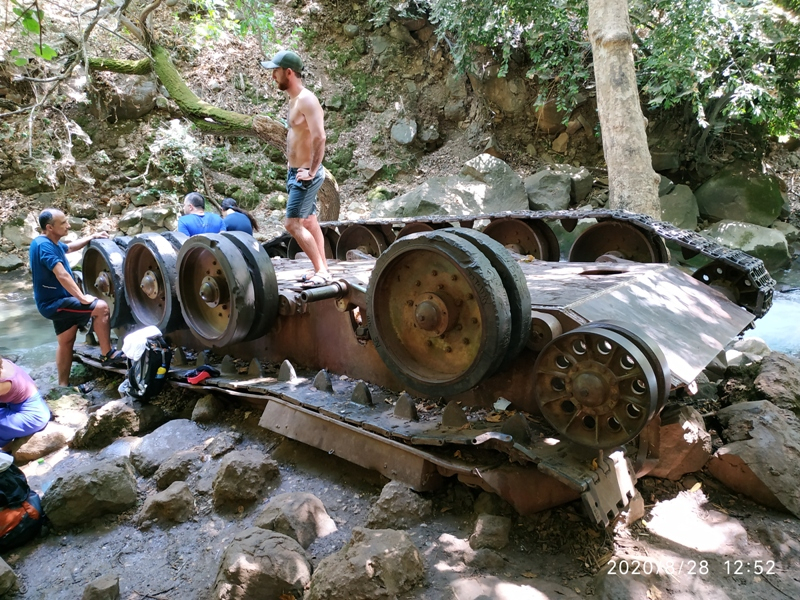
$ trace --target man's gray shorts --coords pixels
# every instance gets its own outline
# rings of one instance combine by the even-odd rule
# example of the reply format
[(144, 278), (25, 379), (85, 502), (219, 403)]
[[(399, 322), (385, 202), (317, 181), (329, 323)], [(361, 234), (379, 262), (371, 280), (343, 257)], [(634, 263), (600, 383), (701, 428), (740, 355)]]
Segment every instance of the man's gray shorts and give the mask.
[(288, 196), (286, 218), (305, 218), (316, 212), (316, 196), (325, 179), (324, 168), (320, 167), (312, 180), (298, 181), (296, 178), (299, 168), (289, 168), (287, 174), (287, 188)]

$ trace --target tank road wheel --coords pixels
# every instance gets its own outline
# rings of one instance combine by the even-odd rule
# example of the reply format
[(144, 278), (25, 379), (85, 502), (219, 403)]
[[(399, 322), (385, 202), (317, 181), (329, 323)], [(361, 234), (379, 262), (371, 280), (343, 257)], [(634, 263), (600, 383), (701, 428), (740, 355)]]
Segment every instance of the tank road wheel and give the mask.
[[(334, 227), (322, 227), (322, 229), (326, 259), (331, 259), (335, 258), (335, 251), (339, 238), (339, 236)], [(297, 241), (291, 236), (288, 241), (287, 250), (287, 258), (294, 259), (298, 253), (303, 252)]]
[(656, 413), (659, 401), (657, 376), (644, 353), (631, 341), (621, 334), (599, 327), (582, 327), (559, 336), (544, 348), (534, 366), (534, 393), (541, 412), (553, 427), (572, 442), (594, 448), (610, 448), (624, 444), (634, 438)]
[(222, 235), (233, 243), (237, 248), (247, 264), (253, 284), (255, 293), (255, 305), (256, 317), (252, 327), (245, 340), (255, 339), (265, 334), (274, 323), (278, 313), (279, 297), (278, 285), (273, 265), (269, 255), (262, 245), (254, 237), (242, 232), (223, 232)]
[(516, 358), (525, 346), (530, 335), (531, 321), (531, 297), (524, 274), (519, 264), (506, 250), (500, 243), (484, 234), (471, 229), (459, 228), (450, 228), (442, 230), (465, 239), (479, 249), (497, 272), (502, 282), (510, 303), (511, 329), (511, 335), (508, 349), (502, 365), (506, 366)]
[(541, 240), (543, 240), (542, 245), (544, 252), (542, 260), (556, 262), (560, 262), (560, 247), (558, 239), (556, 235), (547, 223), (542, 220), (537, 219), (526, 221), (531, 227), (536, 230), (539, 235)]
[(530, 221), (511, 217), (505, 217), (493, 220), (484, 228), (483, 233), (495, 240), (512, 252), (523, 255), (530, 255), (539, 260), (547, 260), (548, 248), (548, 241), (542, 236), (537, 227), (533, 226)]
[(427, 232), (450, 227), (450, 223), (434, 223), (419, 221), (415, 222), (411, 222), (405, 225), (397, 234), (396, 240), (414, 233)]
[(126, 298), (133, 317), (140, 325), (156, 325), (164, 334), (180, 328), (183, 324), (176, 291), (177, 265), (177, 252), (174, 244), (181, 243), (181, 238), (188, 239), (183, 234), (175, 234), (173, 243), (157, 233), (146, 233), (135, 236), (129, 244), (123, 268)]
[(733, 302), (753, 313), (758, 314), (761, 308), (758, 304), (760, 294), (758, 286), (754, 285), (747, 273), (743, 272), (717, 260), (695, 271), (693, 277), (698, 280), (717, 290)]
[(220, 234), (193, 235), (183, 246), (178, 256), (178, 293), (184, 318), (188, 326), (201, 338), (217, 348), (244, 340), (256, 321), (256, 293), (247, 263), (241, 253), (233, 242)]
[(84, 292), (103, 300), (108, 304), (110, 315), (109, 325), (113, 328), (133, 323), (131, 312), (125, 297), (123, 274), (123, 269), (125, 253), (115, 241), (110, 239), (94, 239), (84, 249), (82, 261), (83, 283)]
[(336, 246), (336, 258), (340, 260), (346, 260), (347, 250), (358, 250), (366, 254), (376, 257), (380, 256), (388, 247), (386, 239), (379, 226), (374, 226), (354, 224), (347, 227), (341, 232), (340, 237)]
[(472, 244), (450, 233), (432, 232), (398, 240), (378, 258), (368, 286), (367, 301), (370, 334), (377, 351), (390, 370), (404, 383), (415, 390), (428, 395), (452, 395), (466, 391), (494, 372), (506, 356), (511, 332), (510, 306), (501, 279), (486, 257)]
[(578, 236), (571, 247), (569, 255), (569, 262), (593, 262), (603, 255), (608, 254), (630, 261), (646, 263), (664, 263), (669, 262), (669, 255), (663, 240), (659, 237), (651, 234), (630, 223), (617, 221), (601, 221), (589, 227)]

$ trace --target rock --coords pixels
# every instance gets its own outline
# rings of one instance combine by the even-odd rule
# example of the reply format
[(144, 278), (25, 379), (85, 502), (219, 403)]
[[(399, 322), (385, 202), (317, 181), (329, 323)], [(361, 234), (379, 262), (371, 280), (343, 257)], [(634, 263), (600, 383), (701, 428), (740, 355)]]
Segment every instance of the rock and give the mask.
[(529, 108), (529, 102), (525, 80), (519, 77), (513, 76), (498, 77), (499, 65), (490, 65), (479, 74), (469, 71), (469, 78), (476, 93), (483, 96), (488, 101), (496, 106), (507, 115), (513, 115)]
[(87, 424), (76, 432), (71, 444), (75, 448), (101, 448), (108, 445), (118, 438), (135, 434), (139, 431), (140, 425), (138, 416), (132, 406), (121, 400), (117, 400), (106, 403), (95, 412), (90, 415)]
[(214, 437), (208, 445), (206, 449), (207, 453), (213, 458), (217, 458), (229, 452), (237, 447), (241, 442), (243, 438), (241, 433), (233, 431), (223, 431)]
[(70, 203), (69, 211), (71, 215), (75, 217), (89, 220), (97, 218), (98, 213), (97, 206), (94, 204), (82, 202)]
[(343, 26), (343, 32), (345, 36), (351, 39), (355, 38), (359, 34), (360, 30), (358, 25), (348, 23)]
[(310, 582), (312, 568), (307, 555), (301, 546), (294, 540), (282, 534), (257, 528), (250, 528), (236, 535), (223, 554), (215, 582), (212, 597), (218, 600), (235, 600), (276, 599), (282, 596), (303, 597), (303, 592)]
[(730, 248), (739, 249), (762, 260), (768, 271), (784, 269), (791, 261), (786, 240), (779, 231), (766, 227), (743, 222), (725, 220), (716, 223), (704, 232), (710, 238)]
[(568, 173), (547, 170), (543, 170), (528, 177), (523, 181), (528, 198), (529, 208), (533, 210), (560, 210), (568, 208), (571, 200), (571, 193), (572, 181)]
[(521, 178), (504, 162), (494, 156), (482, 154), (466, 163), (459, 176), (455, 176), (430, 178), (423, 184), (402, 195), (385, 202), (373, 210), (372, 217), (399, 217), (437, 214), (458, 215), (528, 209), (527, 195)]
[(0, 254), (0, 272), (9, 272), (15, 270), (24, 266), (25, 262), (17, 256), (13, 254)]
[(18, 585), (17, 576), (8, 564), (0, 557), (0, 595), (3, 595), (17, 588)]
[(372, 530), (355, 527), (350, 540), (340, 551), (326, 557), (320, 562), (312, 578), (306, 600), (339, 600), (342, 596), (342, 591), (346, 589), (348, 598), (361, 598), (373, 600), (390, 600), (419, 586), (424, 581), (425, 569), (422, 557), (406, 533), (392, 530)]
[(47, 423), (44, 429), (31, 435), (14, 441), (8, 449), (14, 456), (15, 464), (22, 465), (52, 453), (66, 446), (73, 438), (75, 431), (68, 427), (52, 421)]
[[(120, 217), (117, 224), (119, 230), (128, 235), (135, 235), (141, 232), (142, 209), (135, 209), (130, 211), (129, 211)], [(138, 225), (139, 230), (135, 233), (133, 232)]]
[(213, 481), (213, 491), (214, 503), (217, 508), (235, 507), (239, 505), (250, 504), (259, 499), (266, 483), (278, 476), (279, 472), (277, 463), (262, 452), (256, 450), (232, 451), (222, 459), (219, 469)]
[(415, 120), (407, 118), (401, 118), (396, 121), (391, 128), (391, 136), (394, 141), (402, 145), (407, 145), (412, 143), (416, 137), (417, 131), (417, 124)]
[(762, 360), (760, 374), (754, 379), (754, 385), (763, 397), (780, 408), (788, 409), (797, 413), (800, 409), (800, 360), (779, 352), (771, 352)]
[(421, 496), (399, 481), (391, 481), (383, 487), (379, 498), (369, 511), (366, 526), (372, 529), (390, 528), (402, 529), (411, 527), (425, 521), (432, 516), (432, 501)]
[(366, 181), (368, 183), (372, 181), (381, 171), (385, 164), (380, 160), (373, 157), (365, 159), (360, 159), (357, 164), (356, 168)]
[(696, 198), (689, 187), (684, 185), (676, 185), (667, 193), (660, 196), (661, 214), (661, 220), (669, 222), (682, 229), (693, 231), (697, 229), (699, 211)]
[(29, 211), (26, 215), (13, 215), (2, 227), (2, 237), (9, 241), (18, 249), (27, 249), (32, 241), (39, 235), (38, 214)]
[(744, 353), (761, 356), (762, 358), (768, 356), (772, 352), (768, 345), (762, 339), (754, 337), (749, 337), (736, 340), (728, 346), (734, 350)]
[(579, 204), (583, 202), (592, 191), (593, 183), (593, 177), (590, 171), (585, 167), (577, 167), (566, 164), (556, 164), (553, 168), (553, 172), (564, 173), (570, 176), (570, 196), (572, 204)]
[(336, 525), (327, 512), (322, 502), (313, 494), (301, 492), (292, 492), (278, 495), (271, 499), (265, 508), (254, 520), (254, 526), (275, 531), (295, 539), (303, 548), (307, 548), (319, 537), (324, 537), (336, 531)]
[(192, 412), (192, 421), (200, 423), (212, 422), (217, 418), (222, 411), (224, 405), (212, 394), (207, 394), (198, 400)]
[(137, 520), (140, 526), (144, 527), (154, 522), (161, 523), (182, 523), (187, 521), (195, 514), (196, 510), (194, 497), (187, 483), (183, 481), (175, 481), (165, 490), (148, 497), (145, 501)]
[(563, 122), (565, 113), (557, 109), (555, 101), (549, 101), (536, 111), (536, 114), (533, 119), (536, 125), (537, 130), (550, 134), (555, 134), (565, 129)]
[(496, 551), (486, 548), (480, 548), (471, 553), (467, 553), (464, 558), (465, 564), (470, 567), (477, 570), (483, 570), (495, 572), (499, 572), (507, 566), (505, 558)]
[(710, 458), (712, 450), (710, 435), (707, 431), (702, 417), (696, 409), (688, 406), (683, 406), (662, 412), (659, 439), (659, 462), (649, 475), (677, 481), (685, 474), (701, 470)]
[(192, 421), (185, 419), (178, 419), (169, 422), (142, 438), (142, 443), (131, 452), (131, 462), (139, 473), (147, 477), (151, 476), (166, 459), (179, 451), (188, 449), (199, 444), (207, 437), (207, 433), (201, 429)]
[(103, 93), (98, 95), (91, 104), (91, 109), (97, 118), (113, 122), (137, 119), (149, 113), (155, 108), (156, 98), (159, 94), (157, 85), (151, 76), (131, 75), (124, 75), (110, 72), (105, 79), (105, 84), (102, 89)]
[(681, 163), (680, 158), (680, 153), (677, 151), (667, 151), (651, 150), (650, 153), (653, 170), (657, 172), (668, 171), (674, 171), (680, 168)]
[(734, 164), (724, 168), (695, 191), (700, 214), (705, 218), (715, 221), (725, 220), (743, 222), (768, 227), (778, 218), (784, 201), (780, 189), (780, 183), (777, 177), (766, 175), (757, 170), (741, 164)]
[(134, 506), (137, 501), (137, 485), (133, 469), (127, 459), (120, 458), (101, 461), (94, 461), (78, 467), (66, 475), (58, 476), (42, 497), (42, 507), (56, 528), (66, 528), (88, 522), (97, 517), (106, 514), (118, 514)]
[(175, 453), (161, 464), (153, 476), (159, 490), (164, 490), (177, 481), (185, 481), (191, 473), (197, 470), (201, 464), (201, 455), (198, 451), (192, 450), (186, 450)]
[(800, 420), (791, 412), (777, 407), (769, 401), (764, 400), (734, 404), (719, 411), (717, 415), (724, 429), (722, 436), (728, 443), (717, 451), (707, 465), (709, 472), (728, 487), (752, 498), (763, 505), (786, 510), (800, 517), (800, 496), (797, 492), (797, 482), (800, 478), (800, 464), (795, 458), (800, 452)]
[(558, 154), (564, 154), (567, 149), (569, 141), (569, 134), (565, 132), (561, 132), (553, 141), (551, 147), (553, 151)]
[(496, 494), (487, 492), (481, 492), (475, 500), (471, 510), (477, 515), (484, 514), (500, 515), (507, 514), (514, 514), (514, 509), (508, 502)]
[(660, 179), (659, 183), (658, 192), (659, 197), (664, 196), (672, 192), (675, 187), (674, 182), (668, 178), (660, 174)]
[(85, 587), (81, 600), (119, 600), (120, 596), (119, 581), (119, 576), (115, 574), (110, 573), (95, 579)]
[(498, 550), (503, 548), (508, 544), (511, 525), (511, 520), (505, 517), (487, 514), (482, 514), (478, 516), (473, 533), (469, 539), (469, 544), (473, 549), (486, 548)]

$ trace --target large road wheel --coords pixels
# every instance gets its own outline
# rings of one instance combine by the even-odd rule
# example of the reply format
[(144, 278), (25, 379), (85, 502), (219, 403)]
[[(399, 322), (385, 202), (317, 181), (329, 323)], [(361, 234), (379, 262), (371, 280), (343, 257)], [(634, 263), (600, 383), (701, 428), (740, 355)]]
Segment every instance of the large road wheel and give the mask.
[(505, 217), (492, 220), (484, 229), (483, 233), (495, 240), (509, 250), (517, 254), (533, 256), (537, 260), (548, 260), (550, 242), (532, 221), (510, 217)]
[(581, 233), (574, 241), (569, 254), (569, 262), (594, 262), (600, 257), (607, 254), (630, 261), (646, 263), (664, 263), (669, 262), (669, 254), (663, 239), (630, 223), (617, 221), (601, 221), (591, 226)]
[(612, 448), (626, 443), (634, 438), (657, 412), (659, 401), (658, 378), (647, 357), (632, 341), (619, 333), (596, 326), (579, 328), (558, 336), (542, 350), (534, 366), (534, 390), (536, 401), (543, 415), (558, 432), (575, 443), (593, 448)]
[(397, 241), (376, 261), (367, 292), (367, 304), (370, 334), (377, 351), (391, 371), (404, 383), (416, 391), (433, 396), (458, 394), (471, 388), (497, 369), (505, 357), (511, 334), (510, 305), (500, 277), (480, 250), (462, 238), (442, 231), (409, 236)]
[(224, 232), (222, 235), (231, 241), (241, 253), (248, 267), (255, 291), (256, 315), (253, 326), (245, 339), (249, 340), (259, 338), (268, 331), (277, 318), (279, 302), (279, 291), (275, 271), (269, 254), (257, 240), (250, 235), (242, 232)]
[(112, 239), (93, 239), (84, 249), (82, 261), (83, 285), (84, 292), (103, 300), (108, 304), (110, 316), (109, 323), (112, 328), (120, 327), (134, 322), (125, 295), (123, 266), (126, 252)]
[(125, 287), (125, 295), (133, 317), (138, 324), (146, 326), (155, 325), (165, 334), (183, 327), (183, 322), (177, 294), (177, 253), (176, 246), (188, 237), (177, 233), (171, 236), (172, 241), (157, 233), (146, 233), (135, 236), (129, 243), (123, 268)]
[(184, 319), (195, 334), (213, 346), (221, 347), (244, 340), (250, 332), (256, 319), (256, 293), (247, 263), (239, 250), (231, 240), (220, 234), (193, 235), (182, 247), (178, 256), (178, 294)]
[(500, 243), (486, 235), (475, 230), (463, 228), (449, 228), (441, 231), (456, 235), (468, 241), (479, 249), (497, 272), (502, 282), (510, 303), (511, 333), (509, 345), (502, 366), (508, 366), (519, 354), (525, 346), (530, 335), (531, 321), (531, 297), (524, 274), (519, 264)]
[(387, 249), (388, 245), (386, 237), (379, 226), (371, 225), (367, 225), (353, 224), (346, 227), (341, 233), (336, 248), (336, 258), (340, 260), (347, 260), (347, 250), (358, 250), (363, 253), (374, 257), (378, 257)]

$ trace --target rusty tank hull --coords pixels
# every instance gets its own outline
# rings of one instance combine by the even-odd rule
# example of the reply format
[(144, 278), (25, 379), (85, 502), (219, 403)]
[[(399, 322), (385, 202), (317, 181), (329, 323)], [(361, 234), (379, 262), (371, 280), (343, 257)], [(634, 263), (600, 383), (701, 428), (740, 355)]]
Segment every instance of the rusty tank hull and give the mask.
[[(460, 217), (460, 228), (446, 217), (325, 224), (327, 238), (337, 243), (329, 283), (311, 287), (299, 281), (311, 266), (308, 260), (278, 256), (285, 239), (261, 245), (244, 234), (203, 235), (159, 244), (151, 239), (129, 242), (137, 251), (125, 257), (125, 289), (109, 289), (114, 281), (98, 257), (109, 255), (108, 249), (91, 255), (94, 272), (84, 277), (94, 289), (108, 289), (122, 315), (129, 307), (137, 325), (170, 324), (166, 339), (178, 349), (170, 377), (175, 384), (187, 386), (186, 373), (196, 366), (184, 357), (206, 360), (205, 349), (222, 358), (222, 377), (206, 380), (202, 386), (265, 405), (261, 425), (426, 491), (451, 475), (505, 497), (523, 514), (541, 510), (581, 496), (592, 520), (607, 524), (633, 497), (635, 481), (657, 462), (658, 417), (673, 390), (691, 383), (724, 347), (770, 307), (772, 282), (759, 260), (638, 215), (595, 211), (598, 223), (576, 238), (565, 263), (548, 221), (558, 220), (568, 228), (579, 215), (563, 211)], [(685, 252), (708, 257), (696, 276), (670, 264), (666, 241)], [(78, 352), (87, 363), (97, 364), (98, 349), (85, 345)], [(246, 374), (232, 367), (234, 358), (250, 363)], [(279, 373), (265, 373), (262, 363), (283, 364)], [(153, 275), (174, 273), (170, 281), (156, 282)], [(488, 220), (483, 234), (470, 226)]]

